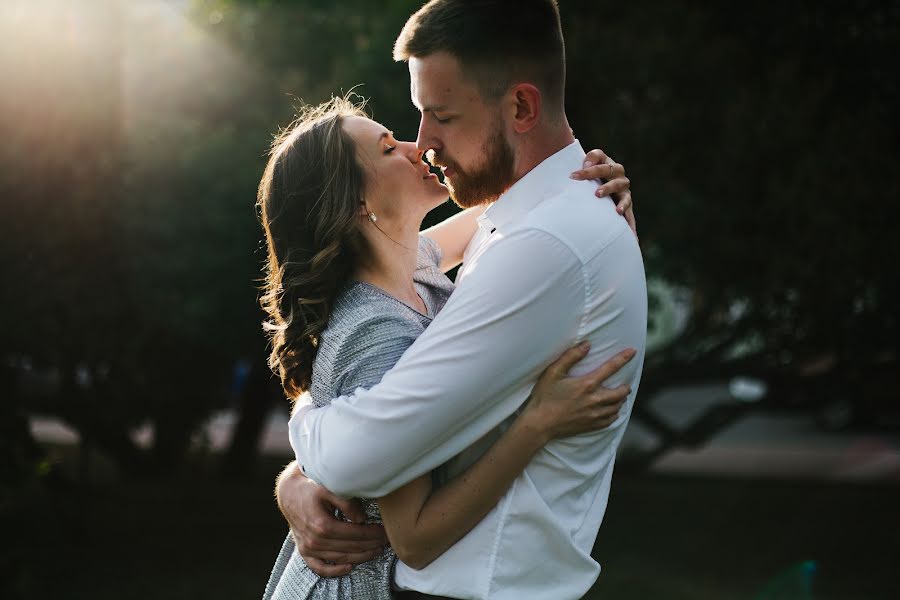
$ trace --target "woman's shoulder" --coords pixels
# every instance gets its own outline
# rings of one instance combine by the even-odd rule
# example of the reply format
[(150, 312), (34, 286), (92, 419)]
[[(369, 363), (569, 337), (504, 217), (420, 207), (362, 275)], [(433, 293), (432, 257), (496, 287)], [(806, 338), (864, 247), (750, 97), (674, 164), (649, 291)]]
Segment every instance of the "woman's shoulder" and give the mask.
[(392, 301), (365, 284), (352, 283), (338, 296), (327, 327), (320, 337), (313, 369), (312, 397), (315, 405), (325, 405), (333, 398), (359, 386), (368, 387), (375, 384), (396, 361), (421, 332), (423, 328), (407, 311), (399, 310), (396, 302)]
[(442, 258), (442, 252), (440, 247), (435, 240), (421, 232), (418, 237), (417, 270), (425, 268), (439, 268)]
[(346, 363), (382, 346), (401, 344), (407, 345), (419, 335), (424, 328), (422, 324), (411, 311), (373, 286), (360, 282), (350, 282), (336, 300), (326, 328), (320, 337), (316, 361), (328, 363)]
[(417, 266), (414, 276), (414, 281), (425, 288), (418, 290), (435, 315), (441, 310), (454, 289), (454, 284), (439, 267), (442, 260), (442, 253), (438, 243), (426, 235), (420, 233), (417, 262)]
[(326, 328), (322, 337), (331, 337), (338, 340), (361, 333), (365, 333), (375, 328), (405, 329), (415, 325), (415, 319), (410, 319), (409, 311), (403, 309), (402, 305), (373, 286), (359, 281), (349, 282), (337, 297)]

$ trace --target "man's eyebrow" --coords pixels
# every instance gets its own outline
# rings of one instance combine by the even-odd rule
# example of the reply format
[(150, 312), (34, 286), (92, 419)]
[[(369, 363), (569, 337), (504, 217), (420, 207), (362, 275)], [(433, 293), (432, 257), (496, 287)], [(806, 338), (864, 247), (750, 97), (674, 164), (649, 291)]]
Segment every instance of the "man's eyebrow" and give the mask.
[(440, 105), (436, 106), (427, 106), (420, 108), (420, 112), (424, 113), (427, 112), (440, 112), (447, 111), (448, 107), (445, 105)]

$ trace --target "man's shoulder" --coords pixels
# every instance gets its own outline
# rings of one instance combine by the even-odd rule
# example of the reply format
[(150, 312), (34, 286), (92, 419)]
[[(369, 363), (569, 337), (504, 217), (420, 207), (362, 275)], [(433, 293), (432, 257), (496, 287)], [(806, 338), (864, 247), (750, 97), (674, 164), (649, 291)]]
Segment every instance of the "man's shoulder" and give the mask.
[(542, 231), (554, 237), (567, 246), (578, 256), (585, 261), (602, 251), (613, 241), (630, 230), (625, 219), (617, 213), (613, 202), (609, 197), (599, 198), (595, 195), (597, 184), (592, 181), (572, 181), (562, 187), (559, 191), (545, 199), (534, 207), (521, 222), (520, 228)]

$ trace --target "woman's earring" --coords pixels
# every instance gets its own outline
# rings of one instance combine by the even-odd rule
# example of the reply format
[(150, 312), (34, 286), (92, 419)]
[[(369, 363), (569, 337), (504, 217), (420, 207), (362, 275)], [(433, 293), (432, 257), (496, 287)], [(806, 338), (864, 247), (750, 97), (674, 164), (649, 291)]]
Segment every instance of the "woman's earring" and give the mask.
[(368, 213), (368, 219), (371, 221), (369, 222), (375, 223), (377, 220), (377, 218), (373, 211)]

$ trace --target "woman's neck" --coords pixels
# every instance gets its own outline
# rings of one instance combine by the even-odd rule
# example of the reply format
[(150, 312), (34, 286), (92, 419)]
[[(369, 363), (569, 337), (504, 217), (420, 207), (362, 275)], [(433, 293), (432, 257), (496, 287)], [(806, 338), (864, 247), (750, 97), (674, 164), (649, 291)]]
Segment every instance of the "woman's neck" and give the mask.
[(366, 233), (370, 251), (364, 262), (356, 270), (354, 274), (355, 278), (380, 288), (401, 301), (418, 310), (425, 309), (422, 301), (415, 289), (413, 279), (416, 268), (418, 251), (418, 230), (411, 230), (398, 235), (393, 233), (389, 236), (372, 225)]

